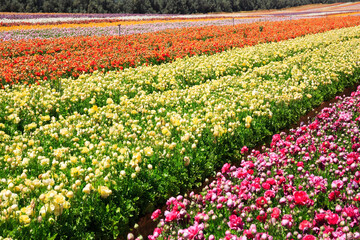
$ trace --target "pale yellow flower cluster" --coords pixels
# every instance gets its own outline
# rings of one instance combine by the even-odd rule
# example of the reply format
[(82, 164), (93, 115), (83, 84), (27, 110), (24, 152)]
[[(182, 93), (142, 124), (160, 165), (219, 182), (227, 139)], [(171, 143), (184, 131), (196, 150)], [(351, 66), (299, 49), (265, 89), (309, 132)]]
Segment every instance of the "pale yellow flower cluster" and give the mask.
[[(223, 137), (255, 128), (259, 118), (271, 119), (273, 109), (281, 104), (288, 105), (303, 99), (310, 99), (317, 88), (339, 81), (338, 72), (350, 75), (359, 68), (360, 54), (360, 27), (354, 27), (282, 42), (263, 45), (206, 57), (196, 57), (158, 66), (126, 70), (122, 72), (103, 75), (84, 76), (78, 80), (62, 80), (63, 93), (53, 91), (49, 85), (35, 86), (30, 89), (19, 87), (15, 90), (7, 89), (1, 92), (1, 105), (6, 111), (7, 125), (0, 125), (0, 166), (2, 170), (0, 185), (0, 220), (16, 219), (24, 226), (34, 221), (53, 221), (67, 210), (81, 206), (87, 198), (99, 197), (104, 199), (112, 196), (124, 181), (130, 181), (140, 174), (151, 174), (165, 164), (189, 167), (196, 159), (191, 158), (197, 151), (204, 151), (204, 143), (217, 144)], [(24, 126), (24, 133), (9, 132), (11, 120), (15, 126), (20, 121), (26, 110), (34, 121)], [(51, 116), (60, 107), (71, 108), (73, 103), (78, 110), (57, 118)], [(241, 74), (227, 74), (244, 62), (247, 69)], [(146, 84), (161, 91), (146, 92)], [(132, 73), (135, 77), (130, 85), (126, 85)], [(209, 78), (212, 72), (220, 71), (217, 77)], [(274, 56), (280, 57), (279, 51), (282, 57), (275, 61)], [(193, 77), (190, 70), (193, 63), (193, 71)], [(141, 82), (150, 81), (142, 86)], [(171, 79), (176, 79), (172, 86)], [(204, 79), (198, 80), (199, 75)]]

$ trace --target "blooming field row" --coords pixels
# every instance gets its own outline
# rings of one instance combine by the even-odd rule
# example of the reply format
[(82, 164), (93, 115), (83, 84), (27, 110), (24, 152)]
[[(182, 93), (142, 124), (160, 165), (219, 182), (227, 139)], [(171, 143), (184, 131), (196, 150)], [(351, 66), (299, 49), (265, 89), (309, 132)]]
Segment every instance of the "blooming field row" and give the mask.
[[(0, 205), (0, 236), (44, 238), (56, 235), (67, 237), (86, 238), (96, 234), (101, 238), (112, 237), (127, 231), (127, 227), (137, 219), (132, 216), (152, 211), (155, 203), (160, 203), (170, 195), (185, 191), (210, 174), (223, 160), (222, 156), (231, 149), (256, 142), (296, 119), (307, 110), (339, 91), (346, 85), (356, 82), (359, 78), (360, 44), (360, 27), (355, 27), (339, 33), (350, 36), (333, 41), (323, 38), (323, 44), (303, 44), (309, 48), (257, 67), (253, 67), (239, 75), (228, 75), (200, 84), (171, 90), (135, 95), (131, 98), (115, 92), (107, 95), (105, 99), (94, 97), (112, 82), (105, 82), (93, 88), (93, 98), (83, 106), (79, 105), (79, 110), (67, 116), (60, 113), (56, 116), (43, 115), (41, 121), (37, 120), (24, 126), (24, 132), (12, 135), (0, 130), (0, 184), (2, 201)], [(34, 91), (39, 105), (35, 109), (42, 105), (48, 106), (51, 101), (45, 101), (42, 93)], [(275, 43), (282, 47), (286, 43)], [(54, 96), (61, 94), (54, 90)], [(0, 128), (8, 127), (0, 123)], [(19, 106), (14, 104), (13, 111)], [(103, 102), (101, 108), (97, 102)]]
[(88, 109), (95, 104), (99, 107), (106, 105), (106, 99), (112, 97), (115, 104), (120, 104), (122, 100), (118, 96), (130, 98), (155, 92), (162, 92), (174, 89), (184, 89), (217, 79), (222, 76), (235, 75), (240, 76), (245, 72), (256, 71), (257, 68), (276, 61), (281, 61), (287, 57), (301, 54), (314, 48), (324, 48), (336, 42), (351, 39), (358, 38), (358, 27), (340, 29), (294, 39), (283, 42), (262, 44), (253, 47), (229, 50), (210, 56), (196, 56), (189, 58), (178, 59), (171, 63), (151, 66), (141, 66), (137, 68), (129, 68), (119, 72), (112, 71), (105, 74), (97, 72), (91, 75), (82, 75), (77, 79), (62, 79), (56, 84), (50, 81), (39, 86), (30, 87), (21, 85), (4, 90), (0, 90), (0, 122), (5, 124), (4, 132), (13, 136), (18, 130), (23, 131), (25, 126), (34, 122), (48, 122), (54, 116), (56, 120), (60, 115), (65, 117), (76, 112), (82, 114), (87, 113), (84, 109)]
[[(207, 26), (212, 25), (217, 26), (250, 23), (260, 21), (284, 21), (290, 19), (287, 17), (278, 16), (280, 17), (268, 17), (259, 19), (257, 18), (250, 18), (232, 19), (228, 18), (213, 20), (215, 19), (210, 19), (203, 21), (200, 19), (192, 21), (183, 21), (161, 22), (127, 25), (121, 25), (120, 35), (126, 35), (160, 31), (177, 28)], [(6, 31), (0, 31), (0, 40), (8, 41), (11, 40), (18, 40), (40, 38), (53, 38), (62, 37), (85, 36), (115, 36), (119, 35), (119, 27), (115, 25), (114, 26), (102, 27), (93, 27), (64, 28), (38, 29), (20, 30)], [(292, 20), (303, 18), (304, 17), (294, 17)]]
[[(359, 135), (360, 121), (360, 86), (357, 91), (352, 93), (351, 97), (339, 98), (339, 102), (331, 107), (323, 109), (311, 123), (290, 131), (288, 135), (284, 133), (277, 134), (272, 137), (271, 147), (261, 152), (253, 150), (247, 158), (243, 158), (238, 168), (227, 163), (222, 167), (221, 172), (217, 173), (216, 179), (205, 187), (200, 194), (190, 193), (189, 198), (181, 196), (170, 198), (167, 202), (167, 209), (150, 239), (211, 239), (242, 239), (301, 239), (305, 240), (328, 239), (360, 239), (359, 227), (360, 223), (360, 195), (359, 191), (360, 175), (359, 167), (360, 161), (360, 139)], [(161, 210), (156, 210), (152, 215), (152, 219), (157, 220), (161, 214)], [(244, 147), (241, 153), (245, 153), (248, 149)], [(128, 240), (133, 239), (133, 235), (129, 234)]]
[(125, 20), (113, 18), (81, 20), (77, 20), (75, 19), (66, 21), (62, 21), (47, 23), (49, 22), (39, 23), (26, 23), (22, 22), (2, 23), (0, 21), (0, 31), (13, 31), (20, 30), (39, 29), (65, 28), (95, 27), (102, 27), (117, 26), (120, 24), (124, 26), (131, 25), (137, 25), (153, 23), (163, 23), (195, 21), (210, 21), (227, 19), (224, 17), (213, 17), (195, 18), (193, 19), (189, 18), (176, 17), (172, 18), (165, 18), (142, 20)]
[(0, 43), (0, 52), (2, 59), (0, 66), (0, 72), (1, 86), (17, 83), (31, 84), (37, 83), (41, 80), (54, 80), (59, 78), (72, 76), (77, 77), (84, 72), (92, 72), (99, 69), (104, 71), (145, 64), (171, 61), (189, 55), (210, 54), (234, 47), (240, 47), (256, 44), (260, 42), (278, 41), (308, 34), (321, 32), (333, 29), (358, 25), (360, 21), (360, 17), (342, 17), (340, 18), (312, 19), (292, 21), (256, 23), (232, 26), (210, 26), (197, 28), (175, 29), (153, 33), (149, 33), (138, 35), (131, 35), (119, 37), (77, 37), (41, 40), (5, 41)]

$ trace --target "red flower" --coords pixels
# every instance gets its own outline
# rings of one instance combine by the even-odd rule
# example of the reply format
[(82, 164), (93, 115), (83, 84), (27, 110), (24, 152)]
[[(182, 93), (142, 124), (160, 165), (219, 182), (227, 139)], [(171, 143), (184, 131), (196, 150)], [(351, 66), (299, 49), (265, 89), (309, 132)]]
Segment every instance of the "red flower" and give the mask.
[(323, 225), (324, 222), (325, 224), (325, 220), (326, 214), (322, 214), (324, 213), (320, 214), (320, 213), (315, 215), (315, 219), (314, 219), (317, 224), (319, 225)]
[(338, 223), (340, 220), (338, 215), (334, 213), (330, 213), (329, 215), (328, 213), (328, 218), (327, 220), (330, 225), (334, 225), (338, 224)]
[(241, 217), (239, 217), (234, 214), (229, 217), (230, 221), (228, 222), (228, 226), (232, 229), (236, 230), (243, 227), (244, 224), (243, 223)]
[(272, 218), (278, 219), (281, 213), (281, 210), (279, 208), (275, 207), (274, 209), (273, 207), (273, 211), (271, 215)]
[(258, 208), (262, 208), (266, 203), (267, 205), (267, 201), (265, 197), (260, 197), (256, 200), (256, 204)]
[(265, 190), (269, 190), (271, 186), (270, 185), (270, 184), (265, 182), (265, 183), (262, 184), (262, 186)]
[(172, 212), (169, 212), (166, 216), (165, 220), (166, 222), (170, 222), (176, 219), (178, 212), (174, 211), (170, 211)]
[(264, 223), (266, 221), (267, 217), (267, 213), (265, 213), (265, 214), (261, 216), (262, 215), (258, 215), (256, 218), (257, 220)]
[(307, 193), (303, 191), (296, 191), (294, 194), (294, 198), (296, 206), (297, 205), (304, 205), (308, 203), (309, 197)]
[(231, 165), (229, 163), (225, 163), (222, 168), (222, 170), (221, 168), (222, 173), (226, 173), (230, 171), (230, 169)]
[(334, 191), (333, 191), (329, 193), (328, 197), (330, 201), (332, 201), (336, 199), (336, 198), (340, 196), (340, 191), (336, 191), (338, 190)]
[(264, 194), (265, 197), (274, 198), (275, 196), (275, 191), (269, 190), (267, 190)]
[(159, 209), (158, 209), (154, 211), (151, 217), (152, 220), (156, 220), (160, 215), (161, 214), (161, 210)]
[(243, 148), (242, 146), (241, 153), (243, 154), (249, 151), (248, 150), (248, 149), (245, 145)]
[(305, 220), (304, 220), (300, 223), (299, 228), (302, 232), (305, 228), (310, 228), (311, 227), (311, 223), (309, 221)]
[(302, 240), (316, 240), (317, 238), (315, 236), (311, 235), (307, 235), (303, 237)]

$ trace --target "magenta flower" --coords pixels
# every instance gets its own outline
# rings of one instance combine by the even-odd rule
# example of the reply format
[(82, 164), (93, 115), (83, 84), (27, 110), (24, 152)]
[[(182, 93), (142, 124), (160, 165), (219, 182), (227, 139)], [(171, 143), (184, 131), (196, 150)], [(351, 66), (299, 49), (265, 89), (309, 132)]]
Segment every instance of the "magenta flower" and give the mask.
[(156, 210), (152, 213), (151, 218), (152, 220), (156, 220), (161, 214), (161, 210), (159, 209)]
[(304, 220), (300, 223), (299, 228), (301, 231), (304, 231), (305, 228), (309, 228), (308, 229), (313, 225), (309, 222), (310, 221)]
[(297, 205), (306, 205), (309, 201), (310, 200), (308, 194), (306, 192), (302, 191), (296, 191), (294, 194), (294, 198), (296, 206)]
[(311, 235), (307, 235), (303, 237), (302, 240), (316, 240), (317, 238), (315, 236)]
[(244, 225), (242, 221), (241, 217), (239, 217), (234, 214), (229, 217), (229, 219), (228, 226), (232, 229), (236, 230), (238, 229), (242, 229), (243, 225)]
[(176, 219), (178, 212), (176, 211), (170, 211), (172, 212), (168, 212), (168, 214), (166, 216), (165, 220), (166, 222), (170, 222)]
[(333, 225), (334, 225), (338, 224), (340, 220), (339, 216), (335, 213), (329, 213), (328, 216), (327, 220), (328, 224)]

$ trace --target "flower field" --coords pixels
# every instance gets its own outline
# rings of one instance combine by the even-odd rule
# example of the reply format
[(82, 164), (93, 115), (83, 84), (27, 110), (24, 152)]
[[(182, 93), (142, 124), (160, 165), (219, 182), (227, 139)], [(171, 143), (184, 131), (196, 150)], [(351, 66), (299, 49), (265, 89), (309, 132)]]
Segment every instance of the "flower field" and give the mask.
[[(225, 156), (241, 150), (242, 146), (252, 146), (292, 123), (307, 111), (359, 81), (360, 67), (360, 36), (359, 17), (338, 17), (278, 22), (251, 23), (247, 25), (177, 29), (154, 33), (116, 37), (81, 37), (35, 40), (5, 41), (0, 43), (2, 58), (0, 62), (3, 76), (3, 87), (0, 91), (0, 236), (18, 239), (74, 238), (79, 239), (109, 239), (125, 235), (141, 215), (149, 213), (171, 196), (179, 194), (198, 185), (226, 161)], [(287, 195), (282, 195), (273, 182), (274, 206), (278, 205), (276, 198), (285, 197), (287, 201), (294, 201), (294, 212), (314, 200), (308, 188), (293, 190), (301, 180), (288, 177), (298, 172), (291, 168), (284, 168), (282, 174), (287, 177), (281, 184), (288, 184)], [(225, 225), (214, 223), (222, 229), (206, 230), (201, 220), (191, 221), (190, 225), (168, 226), (178, 212), (174, 210), (167, 214), (162, 230), (164, 239), (176, 229), (183, 238), (191, 238), (186, 233), (201, 228), (203, 236), (225, 237)], [(212, 214), (230, 220), (229, 236), (244, 226), (253, 234), (263, 232), (270, 236), (274, 228), (246, 221), (241, 211), (231, 214), (221, 207)], [(267, 175), (277, 181), (281, 174), (271, 169), (273, 159), (255, 152), (250, 160), (263, 156), (252, 170), (241, 176), (262, 185)], [(252, 216), (262, 210), (260, 220), (268, 221), (263, 213), (271, 214), (270, 192), (264, 197), (262, 188), (256, 188), (256, 195), (249, 191), (244, 194), (253, 198)], [(294, 159), (308, 148), (309, 139), (295, 144), (306, 149), (293, 151), (287, 144), (306, 132), (302, 130), (292, 139), (274, 141), (273, 151), (276, 155), (288, 146)], [(352, 130), (359, 113), (351, 114), (352, 122), (341, 112), (344, 124)], [(281, 212), (292, 216), (292, 226), (298, 226), (298, 216), (290, 209), (278, 207)], [(323, 152), (316, 144), (315, 149), (301, 167), (311, 167), (307, 162)], [(243, 170), (226, 167), (219, 184), (227, 177)], [(170, 200), (169, 205), (177, 204), (187, 211), (179, 198)], [(273, 167), (280, 170), (285, 164), (276, 160)], [(327, 201), (328, 207), (323, 211), (335, 211), (331, 202)], [(312, 234), (316, 231), (308, 228), (303, 235)], [(269, 161), (269, 172), (262, 172), (266, 165)], [(350, 154), (347, 150), (340, 150), (343, 156)], [(288, 200), (286, 196), (294, 195), (296, 200)], [(320, 123), (312, 131), (320, 132)], [(320, 211), (318, 205), (314, 205), (313, 211)], [(281, 234), (287, 236), (286, 225)], [(298, 204), (298, 195), (305, 200)], [(325, 204), (320, 198), (316, 204)], [(203, 209), (208, 208), (204, 201)]]
[(18, 83), (30, 85), (39, 84), (44, 80), (55, 80), (66, 77), (77, 77), (84, 73), (90, 73), (97, 70), (105, 71), (114, 70), (146, 64), (154, 64), (172, 61), (178, 58), (202, 54), (212, 54), (236, 47), (250, 46), (260, 43), (278, 41), (314, 33), (345, 27), (357, 26), (360, 21), (360, 16), (347, 17), (322, 18), (314, 19), (303, 19), (291, 21), (254, 23), (231, 26), (211, 26), (174, 29), (152, 33), (137, 34), (117, 37), (111, 36), (93, 37), (69, 37), (45, 39), (36, 39), (13, 41), (0, 41), (0, 51), (2, 58), (0, 65), (0, 83), (1, 87)]
[[(181, 195), (169, 199), (166, 204), (167, 208), (163, 216), (159, 208), (151, 216), (156, 221), (162, 216), (156, 229), (147, 239), (284, 239), (302, 239), (306, 240), (325, 239), (359, 239), (360, 203), (360, 194), (359, 190), (360, 174), (359, 168), (360, 156), (360, 140), (359, 136), (360, 116), (360, 86), (358, 90), (346, 98), (338, 98), (339, 102), (331, 107), (323, 109), (313, 121), (296, 129), (291, 130), (289, 134), (282, 133), (273, 135), (270, 147), (261, 152), (253, 150), (251, 154), (241, 160), (240, 168), (226, 163), (216, 175), (216, 179), (207, 185), (200, 194), (190, 193), (189, 197), (185, 198)], [(248, 151), (247, 147), (243, 147), (242, 153)], [(134, 238), (129, 234), (129, 239)]]

